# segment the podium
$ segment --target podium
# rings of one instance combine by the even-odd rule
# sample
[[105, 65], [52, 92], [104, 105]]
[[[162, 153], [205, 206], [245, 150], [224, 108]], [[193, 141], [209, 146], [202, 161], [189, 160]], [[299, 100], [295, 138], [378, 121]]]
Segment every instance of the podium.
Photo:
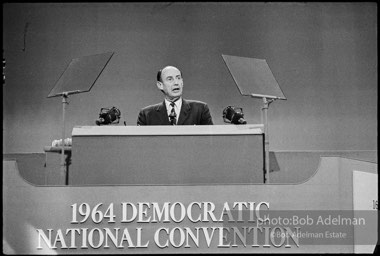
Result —
[[72, 164], [70, 170], [69, 185], [119, 184], [138, 185], [181, 185], [204, 184], [263, 184], [264, 154], [263, 124], [242, 126], [234, 125], [186, 126], [82, 126], [73, 128], [72, 137]]

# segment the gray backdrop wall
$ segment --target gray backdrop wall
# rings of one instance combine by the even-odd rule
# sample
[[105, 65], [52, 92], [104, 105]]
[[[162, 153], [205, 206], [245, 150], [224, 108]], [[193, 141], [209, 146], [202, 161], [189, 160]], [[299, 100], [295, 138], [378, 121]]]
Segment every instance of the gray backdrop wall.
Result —
[[60, 98], [46, 98], [50, 91], [72, 58], [113, 51], [115, 54], [90, 92], [70, 96], [66, 114], [66, 133], [68, 138], [75, 125], [94, 125], [101, 107], [115, 106], [122, 111], [122, 120], [129, 125], [135, 125], [139, 108], [162, 101], [162, 95], [155, 85], [156, 71], [166, 65], [175, 65], [184, 72], [184, 97], [208, 102], [215, 124], [223, 124], [222, 111], [228, 104], [243, 107], [247, 121], [252, 124], [261, 122], [261, 100], [241, 96], [222, 59], [222, 54], [265, 59], [288, 100], [275, 102], [270, 105], [269, 113], [270, 150], [377, 150], [377, 3], [130, 3], [20, 3], [3, 5], [3, 55], [6, 61], [6, 81], [3, 85], [3, 152], [42, 152], [44, 146], [49, 146], [53, 140], [61, 138], [62, 106]]

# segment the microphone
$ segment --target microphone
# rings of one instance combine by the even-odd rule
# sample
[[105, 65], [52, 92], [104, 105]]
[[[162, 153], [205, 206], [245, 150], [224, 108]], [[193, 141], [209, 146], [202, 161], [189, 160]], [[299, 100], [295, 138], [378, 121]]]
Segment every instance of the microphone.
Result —
[[243, 109], [239, 107], [229, 106], [223, 110], [223, 116], [224, 122], [228, 123], [237, 124], [247, 124], [246, 120], [244, 118]]
[[111, 107], [113, 108], [101, 108], [99, 115], [99, 119], [96, 120], [96, 124], [99, 125], [104, 125], [120, 123], [119, 122], [121, 114], [120, 110], [115, 107]]

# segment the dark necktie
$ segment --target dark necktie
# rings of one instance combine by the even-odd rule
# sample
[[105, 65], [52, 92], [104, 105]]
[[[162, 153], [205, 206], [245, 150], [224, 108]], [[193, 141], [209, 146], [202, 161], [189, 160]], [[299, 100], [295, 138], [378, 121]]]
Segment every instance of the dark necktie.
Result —
[[176, 117], [175, 108], [174, 110], [175, 103], [173, 102], [171, 102], [170, 105], [172, 107], [171, 111], [169, 115], [169, 118], [171, 125], [176, 125]]

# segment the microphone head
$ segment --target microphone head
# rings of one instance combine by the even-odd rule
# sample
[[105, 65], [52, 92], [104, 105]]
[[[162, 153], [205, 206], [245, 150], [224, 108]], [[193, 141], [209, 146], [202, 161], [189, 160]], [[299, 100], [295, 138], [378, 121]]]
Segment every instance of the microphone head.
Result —
[[241, 108], [229, 106], [228, 107], [224, 109], [223, 114], [224, 121], [229, 123], [236, 124], [247, 124], [246, 120], [244, 120], [244, 116], [242, 108]]
[[102, 107], [99, 115], [99, 119], [96, 120], [96, 124], [99, 125], [106, 125], [114, 123], [119, 123], [121, 113], [120, 110], [115, 107], [110, 108], [112, 109], [103, 108]]

